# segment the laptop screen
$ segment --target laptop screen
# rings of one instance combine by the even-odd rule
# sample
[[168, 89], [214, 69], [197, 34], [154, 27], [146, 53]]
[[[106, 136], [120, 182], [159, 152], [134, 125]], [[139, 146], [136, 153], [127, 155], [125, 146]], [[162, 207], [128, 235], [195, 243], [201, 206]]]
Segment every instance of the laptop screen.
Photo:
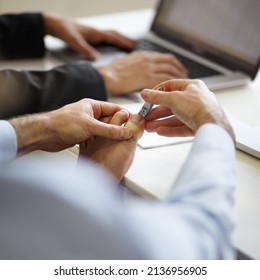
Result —
[[241, 70], [254, 78], [259, 68], [260, 54], [260, 0], [167, 0], [161, 0], [157, 13], [151, 29], [160, 36], [191, 51], [203, 56], [234, 70]]

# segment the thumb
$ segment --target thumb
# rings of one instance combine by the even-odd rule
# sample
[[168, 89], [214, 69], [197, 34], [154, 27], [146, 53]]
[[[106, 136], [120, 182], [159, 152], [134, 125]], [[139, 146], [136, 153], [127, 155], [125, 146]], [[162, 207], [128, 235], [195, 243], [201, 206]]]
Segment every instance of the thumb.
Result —
[[129, 119], [126, 124], [125, 127], [129, 128], [132, 131], [133, 137], [136, 141], [137, 140], [141, 137], [144, 131], [145, 126], [145, 122], [143, 117], [141, 115], [137, 114], [133, 114]]
[[133, 135], [132, 131], [127, 127], [126, 127], [115, 125], [104, 123], [97, 120], [94, 120], [92, 131], [92, 135], [97, 136], [99, 136], [115, 140], [123, 140], [131, 138]]
[[154, 90], [144, 89], [141, 93], [142, 98], [147, 102], [151, 103], [152, 104], [160, 105], [169, 107], [170, 106], [172, 102], [174, 97], [177, 95], [179, 95], [179, 91], [172, 91], [170, 92], [158, 90]]

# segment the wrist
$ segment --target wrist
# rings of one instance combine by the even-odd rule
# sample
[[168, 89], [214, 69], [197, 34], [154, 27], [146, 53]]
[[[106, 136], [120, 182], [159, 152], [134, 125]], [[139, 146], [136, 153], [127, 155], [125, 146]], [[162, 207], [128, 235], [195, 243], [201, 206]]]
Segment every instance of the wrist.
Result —
[[232, 139], [235, 145], [235, 135], [234, 131], [232, 127], [227, 119], [224, 120], [223, 119], [221, 123], [215, 123], [218, 125], [224, 129], [225, 129]]
[[114, 72], [115, 71], [112, 71], [110, 67], [104, 66], [97, 66], [96, 68], [99, 73], [101, 76], [103, 80], [105, 85], [106, 91], [110, 93], [114, 93], [115, 91], [115, 86], [117, 82], [116, 76]]
[[203, 119], [197, 127], [198, 128], [202, 125], [208, 123], [212, 123], [218, 125], [218, 126], [223, 128], [229, 134], [235, 144], [235, 136], [234, 131], [225, 114], [223, 110], [221, 109], [219, 109], [214, 112], [213, 109], [210, 114]]
[[14, 127], [17, 137], [17, 141], [18, 155], [26, 154], [35, 150], [41, 150], [45, 145], [51, 141], [52, 137], [52, 133], [49, 127], [49, 119], [48, 114], [40, 114], [38, 115], [28, 116], [11, 119], [10, 118], [9, 123]]
[[57, 24], [59, 18], [61, 18], [60, 16], [55, 14], [51, 12], [43, 12], [42, 14], [44, 21], [44, 29], [45, 35], [49, 35], [56, 36], [55, 33], [55, 28]]

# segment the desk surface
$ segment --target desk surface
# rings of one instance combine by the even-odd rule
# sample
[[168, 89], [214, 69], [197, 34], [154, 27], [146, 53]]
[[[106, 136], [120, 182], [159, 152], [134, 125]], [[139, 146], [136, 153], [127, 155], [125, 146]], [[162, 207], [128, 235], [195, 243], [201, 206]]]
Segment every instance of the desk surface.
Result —
[[[255, 258], [260, 259], [260, 192], [260, 160], [255, 158], [240, 151], [236, 151], [237, 177], [237, 181], [236, 202], [235, 207], [238, 218], [238, 222], [233, 235], [233, 241], [235, 246], [244, 252]], [[134, 162], [132, 166], [125, 177], [125, 183], [127, 187], [141, 195], [148, 195], [157, 198], [162, 198], [167, 194], [190, 150], [191, 143], [181, 144], [163, 147], [144, 150], [138, 148]], [[217, 98], [221, 104], [239, 119], [246, 122], [251, 125], [260, 125], [260, 78], [258, 73], [257, 79], [252, 83], [246, 86], [216, 92]], [[131, 12], [113, 14], [91, 17], [84, 19], [80, 19], [81, 22], [103, 29], [108, 29], [113, 28], [131, 37], [135, 38], [140, 36], [149, 29], [153, 13], [151, 9]], [[48, 55], [43, 59], [1, 63], [0, 68], [35, 69], [48, 69], [54, 66], [63, 63], [53, 57]], [[46, 44], [51, 48], [55, 45], [61, 42], [50, 37], [46, 39]], [[126, 103], [124, 98], [120, 99], [116, 98], [111, 100], [120, 103]], [[160, 170], [160, 177], [157, 175]], [[160, 180], [163, 176], [164, 180]]]

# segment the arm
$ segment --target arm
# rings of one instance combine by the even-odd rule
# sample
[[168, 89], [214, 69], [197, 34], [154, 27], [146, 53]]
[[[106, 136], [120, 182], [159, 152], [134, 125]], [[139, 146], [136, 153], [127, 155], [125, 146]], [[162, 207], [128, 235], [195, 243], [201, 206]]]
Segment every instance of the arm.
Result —
[[95, 46], [104, 43], [111, 44], [119, 47], [129, 51], [133, 50], [134, 46], [134, 41], [119, 33], [115, 31], [109, 30], [99, 30], [92, 27], [80, 24], [70, 19], [54, 13], [50, 12], [44, 12], [43, 15], [45, 26], [45, 33], [53, 36], [59, 38], [65, 42], [75, 51], [82, 54], [85, 57], [93, 60], [101, 54], [95, 49]]
[[[107, 219], [116, 220], [118, 225], [114, 227], [114, 238], [106, 236], [106, 240], [112, 239], [109, 243], [122, 248], [121, 255], [132, 254], [134, 249], [137, 258], [154, 259], [233, 259], [235, 255], [232, 247], [231, 236], [235, 221], [233, 207], [233, 198], [235, 186], [235, 157], [233, 140], [225, 130], [217, 125], [208, 123], [203, 125], [197, 130], [193, 147], [179, 176], [167, 198], [161, 202], [140, 201], [139, 199], [131, 199], [132, 203], [123, 211], [119, 209], [114, 214], [115, 218], [109, 217], [109, 209], [104, 210], [108, 215]], [[117, 180], [121, 179], [131, 164], [137, 141], [136, 135], [140, 135], [142, 131], [143, 121], [139, 121], [135, 118], [133, 123], [133, 117], [127, 122], [127, 126], [132, 129], [134, 137], [128, 140], [118, 142], [102, 139], [89, 140], [85, 151], [81, 149], [80, 155], [96, 161], [111, 172]], [[126, 244], [131, 244], [131, 250]], [[122, 245], [118, 245], [121, 239]]]
[[94, 59], [97, 57], [98, 53], [92, 45], [95, 45], [101, 43], [108, 43], [113, 44], [131, 51], [134, 46], [134, 41], [114, 31], [101, 31], [87, 26], [81, 25], [69, 19], [50, 12], [45, 12], [43, 13], [32, 13], [10, 14], [0, 16], [0, 58], [9, 59], [33, 57], [38, 57], [43, 56], [45, 51], [44, 40], [43, 41], [45, 35], [51, 35], [65, 41], [71, 48], [78, 52], [83, 54], [87, 58]]
[[[162, 224], [166, 227], [162, 232], [167, 232], [167, 236], [173, 236], [172, 247], [166, 250], [176, 250], [181, 254], [180, 258], [201, 259], [230, 259], [234, 258], [234, 252], [232, 247], [231, 236], [235, 221], [234, 210], [235, 170], [235, 159], [234, 144], [231, 138], [225, 130], [213, 124], [206, 124], [199, 128], [195, 136], [195, 140], [191, 151], [168, 197], [165, 201], [164, 207], [169, 209], [164, 209], [161, 215], [165, 212]], [[189, 249], [188, 256], [185, 256], [185, 249]], [[178, 232], [173, 228], [179, 228]]]
[[170, 55], [166, 54], [139, 52], [135, 52], [125, 57], [120, 58], [107, 65], [97, 67], [96, 69], [86, 62], [80, 62], [61, 66], [48, 71], [20, 71], [4, 70], [0, 71], [0, 118], [6, 118], [18, 115], [46, 111], [52, 110], [62, 106], [68, 103], [74, 102], [82, 98], [90, 98], [98, 100], [106, 100], [107, 96], [106, 92], [113, 94], [129, 93], [145, 87], [152, 87], [156, 84], [173, 76], [178, 75], [176, 72], [176, 60]]
[[[128, 236], [128, 242], [135, 246], [135, 250], [147, 258], [166, 259], [229, 259], [234, 257], [231, 240], [231, 233], [234, 225], [233, 194], [235, 186], [235, 169], [234, 136], [233, 131], [214, 95], [201, 81], [173, 80], [161, 84], [156, 87], [162, 87], [165, 91], [147, 90], [142, 92], [145, 101], [159, 105], [146, 118], [146, 127], [150, 130], [166, 136], [182, 136], [195, 134], [195, 141], [191, 152], [168, 198], [161, 202], [135, 202], [128, 211], [127, 226], [122, 222], [121, 228], [126, 228], [125, 232], [120, 232], [121, 236]], [[85, 150], [88, 157], [95, 160], [105, 167], [120, 179], [126, 170], [117, 153], [124, 151], [125, 162], [132, 158], [135, 148], [136, 142], [128, 140], [115, 144], [102, 139], [100, 154], [90, 142]], [[135, 119], [135, 126], [141, 128], [142, 124]], [[120, 161], [116, 170], [113, 166], [115, 160]], [[147, 240], [139, 244], [140, 236]], [[132, 129], [131, 118], [127, 125]], [[123, 149], [126, 144], [127, 141], [128, 152]], [[97, 145], [101, 144], [96, 137]], [[131, 236], [126, 234], [131, 231]], [[121, 177], [117, 174], [121, 171]]]
[[[95, 164], [82, 160], [76, 174], [70, 170], [65, 171], [64, 163], [54, 163], [54, 166], [25, 166], [21, 173], [22, 178], [9, 174], [3, 174], [11, 179], [11, 185], [4, 184], [0, 198], [5, 203], [0, 203], [3, 230], [0, 233], [5, 242], [0, 254], [4, 259], [12, 247], [12, 258], [97, 259], [209, 259], [234, 258], [230, 238], [234, 220], [233, 215], [234, 161], [234, 145], [227, 126], [227, 132], [221, 127], [223, 123], [215, 114], [222, 110], [211, 100], [212, 96], [207, 90], [204, 96], [208, 102], [202, 102], [198, 90], [206, 90], [191, 82], [189, 92], [197, 88], [197, 98], [184, 100], [177, 102], [179, 109], [186, 108], [187, 113], [198, 114], [194, 101], [201, 108], [199, 115], [204, 116], [200, 121], [204, 120], [197, 130], [193, 148], [179, 177], [168, 198], [162, 202], [156, 201], [142, 200], [135, 197], [125, 207], [112, 190], [116, 183]], [[131, 163], [138, 139], [143, 131], [144, 121], [140, 116], [133, 115], [126, 126], [132, 130], [133, 136], [127, 141], [117, 142], [98, 137], [89, 141], [85, 147], [81, 146], [81, 155], [96, 161], [110, 171], [119, 180]], [[128, 118], [119, 111], [111, 117], [106, 118], [107, 123], [121, 126]], [[207, 105], [216, 110], [210, 118], [204, 115]], [[15, 205], [12, 212], [15, 219], [8, 219], [10, 205]], [[153, 97], [155, 91], [146, 95], [146, 100]], [[169, 105], [175, 100], [174, 93], [170, 96]], [[46, 231], [48, 242], [44, 242], [42, 237]], [[219, 127], [215, 124], [208, 123], [218, 120]], [[22, 221], [22, 227], [15, 221]], [[19, 184], [12, 182], [15, 177]], [[32, 184], [22, 184], [23, 180]], [[178, 84], [175, 80], [172, 85]], [[24, 224], [31, 225], [26, 228]], [[20, 244], [24, 244], [22, 250]]]
[[[125, 206], [114, 192], [116, 184], [100, 167], [90, 162], [81, 162], [81, 168], [76, 171], [67, 168], [65, 162], [55, 162], [41, 165], [33, 163], [23, 166], [18, 172], [6, 173], [2, 176], [8, 184], [1, 184], [0, 220], [3, 229], [0, 233], [0, 239], [4, 241], [0, 253], [0, 258], [19, 259], [196, 259], [210, 259], [233, 258], [233, 253], [230, 241], [230, 233], [233, 221], [232, 197], [234, 184], [233, 145], [231, 138], [220, 127], [204, 125], [196, 136], [195, 145], [188, 159], [186, 167], [173, 189], [168, 200], [162, 202], [139, 199], [135, 196]], [[208, 171], [214, 172], [213, 176], [206, 176]], [[228, 175], [227, 180], [218, 179]], [[197, 164], [198, 157], [204, 160]], [[212, 136], [205, 140], [205, 134]], [[216, 167], [213, 162], [218, 162]]]
[[56, 109], [66, 104], [75, 102], [83, 98], [91, 98], [99, 100], [105, 100], [107, 99], [105, 87], [103, 80], [98, 71], [86, 62], [81, 62], [57, 67], [49, 71], [22, 71], [4, 70], [0, 71], [0, 118], [7, 118], [19, 115], [34, 113]]
[[44, 55], [45, 50], [43, 38], [44, 38], [44, 24], [42, 15], [39, 13], [24, 13], [20, 14], [12, 14], [0, 16], [0, 59], [10, 59], [32, 57], [39, 57]]
[[[15, 130], [17, 138], [17, 148], [18, 156], [36, 150], [42, 150], [50, 152], [60, 151], [85, 141], [94, 136], [100, 136], [115, 140], [129, 139], [132, 135], [132, 134], [129, 128], [113, 125], [109, 125], [101, 120], [105, 118], [110, 118], [122, 109], [121, 107], [111, 103], [98, 101], [87, 99], [83, 99], [78, 102], [70, 104], [52, 112], [31, 115], [10, 119], [9, 122]], [[123, 114], [127, 119], [129, 116], [129, 112], [124, 109]], [[4, 146], [0, 148], [4, 150]]]

